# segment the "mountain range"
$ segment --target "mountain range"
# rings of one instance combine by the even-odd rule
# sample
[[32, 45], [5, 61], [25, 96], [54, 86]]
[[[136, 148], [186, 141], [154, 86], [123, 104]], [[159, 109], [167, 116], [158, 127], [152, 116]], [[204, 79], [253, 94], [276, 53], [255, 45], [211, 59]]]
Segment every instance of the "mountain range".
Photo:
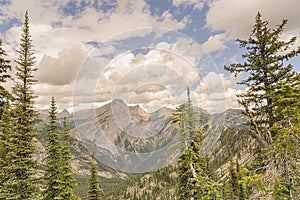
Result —
[[[128, 173], [142, 173], [156, 169], [173, 162], [178, 152], [176, 147], [179, 137], [175, 124], [171, 123], [172, 114], [175, 110], [163, 107], [151, 113], [147, 112], [138, 106], [127, 106], [123, 100], [117, 99], [103, 106], [93, 109], [82, 110], [74, 113], [69, 113], [66, 109], [58, 113], [58, 120], [67, 117], [72, 139], [72, 152], [77, 155], [73, 165], [77, 173], [87, 173], [81, 165], [86, 165], [91, 159], [88, 155], [94, 153], [97, 160], [105, 166], [120, 171]], [[237, 110], [231, 109], [221, 113], [210, 114], [204, 110], [195, 107], [201, 125], [205, 131], [204, 148], [207, 153], [212, 156], [217, 156], [224, 148], [224, 137], [226, 137], [226, 132], [231, 132], [234, 137], [234, 131], [241, 131], [244, 123], [246, 120], [241, 110]], [[39, 138], [40, 143], [44, 143], [44, 136], [45, 130], [42, 130], [42, 124], [47, 123], [47, 111], [40, 111], [40, 131], [43, 134]], [[232, 149], [235, 151], [234, 144], [230, 144]], [[238, 141], [241, 142], [248, 138], [246, 137]]]
[[[117, 180], [125, 179], [133, 175], [153, 171], [174, 163], [179, 152], [177, 144], [180, 137], [175, 124], [171, 123], [172, 116], [175, 110], [170, 108], [163, 107], [151, 113], [149, 113], [137, 105], [133, 106], [128, 106], [123, 100], [117, 99], [106, 105], [92, 109], [87, 109], [72, 113], [64, 110], [57, 114], [60, 124], [62, 118], [66, 117], [68, 121], [68, 125], [71, 135], [71, 152], [73, 157], [72, 166], [75, 173], [80, 176], [88, 176], [92, 153], [98, 161], [99, 176], [105, 179], [119, 179]], [[246, 120], [241, 110], [230, 109], [222, 113], [217, 113], [211, 114], [200, 108], [195, 108], [199, 122], [199, 126], [204, 132], [204, 139], [203, 148], [212, 159], [213, 164], [222, 174], [226, 166], [230, 154], [239, 154], [243, 161], [247, 162], [251, 157], [251, 153], [244, 149], [249, 149], [252, 144], [252, 140], [245, 133], [244, 124]], [[45, 155], [45, 125], [48, 119], [48, 114], [46, 110], [42, 110], [40, 114], [37, 125], [38, 130], [41, 134], [38, 138], [38, 151], [37, 156], [41, 163]]]

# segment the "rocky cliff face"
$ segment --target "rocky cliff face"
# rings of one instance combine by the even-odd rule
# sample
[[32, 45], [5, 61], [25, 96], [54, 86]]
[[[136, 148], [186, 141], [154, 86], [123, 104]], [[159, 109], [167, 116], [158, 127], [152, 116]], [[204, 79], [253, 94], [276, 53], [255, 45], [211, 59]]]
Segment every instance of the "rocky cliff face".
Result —
[[163, 165], [169, 157], [173, 150], [167, 149], [176, 142], [176, 135], [175, 126], [170, 123], [173, 110], [166, 108], [162, 108], [152, 113], [148, 113], [138, 106], [128, 106], [121, 100], [115, 100], [108, 104], [93, 110], [87, 110], [74, 113], [73, 119], [74, 123], [74, 129], [80, 136], [82, 141], [90, 151], [96, 151], [96, 158], [105, 164], [121, 171], [126, 171], [132, 173], [138, 173], [148, 171]]

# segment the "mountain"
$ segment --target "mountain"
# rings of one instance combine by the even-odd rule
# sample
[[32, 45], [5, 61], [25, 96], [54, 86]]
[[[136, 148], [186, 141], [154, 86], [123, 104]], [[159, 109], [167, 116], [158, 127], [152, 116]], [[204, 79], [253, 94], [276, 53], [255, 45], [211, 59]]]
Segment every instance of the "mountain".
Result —
[[[98, 162], [99, 174], [102, 181], [102, 185], [108, 193], [116, 193], [120, 188], [124, 188], [128, 181], [137, 180], [136, 176], [129, 178], [133, 175], [147, 173], [143, 175], [137, 176], [143, 179], [151, 178], [153, 176], [158, 177], [167, 170], [165, 166], [171, 166], [179, 152], [175, 145], [178, 141], [179, 137], [175, 124], [171, 123], [172, 114], [175, 113], [173, 109], [163, 107], [151, 113], [147, 112], [137, 105], [135, 106], [128, 106], [121, 99], [117, 99], [101, 107], [83, 110], [73, 113], [64, 110], [58, 114], [58, 118], [61, 124], [62, 117], [67, 117], [69, 127], [71, 135], [71, 151], [73, 158], [72, 167], [79, 182], [78, 190], [82, 197], [86, 196], [87, 178], [89, 171], [92, 151], [93, 151]], [[222, 174], [226, 168], [230, 153], [242, 155], [245, 161], [251, 157], [251, 152], [245, 150], [254, 143], [247, 135], [243, 125], [246, 120], [241, 110], [230, 109], [222, 113], [211, 114], [199, 108], [194, 108], [200, 120], [198, 125], [204, 132], [204, 149], [212, 159], [213, 165]], [[45, 157], [44, 150], [45, 138], [45, 125], [48, 119], [47, 115], [47, 111], [41, 111], [37, 126], [41, 134], [38, 138], [38, 152], [37, 156], [40, 161]], [[161, 187], [155, 189], [155, 191], [165, 190], [168, 185], [166, 181], [160, 183]], [[141, 195], [150, 195], [147, 188], [145, 190]], [[124, 194], [120, 191], [119, 199], [125, 198]], [[170, 193], [164, 193], [164, 195], [174, 195], [173, 189]], [[166, 179], [170, 181], [174, 179], [169, 177]], [[150, 183], [152, 180], [144, 180]], [[144, 182], [140, 180], [137, 182]]]
[[[83, 175], [88, 175], [89, 173], [90, 164], [92, 161], [91, 153], [86, 147], [83, 143], [80, 136], [74, 127], [72, 119], [73, 117], [71, 113], [70, 114], [67, 110], [63, 110], [57, 114], [59, 128], [62, 129], [62, 121], [65, 116], [68, 120], [68, 129], [70, 129], [70, 141], [71, 147], [72, 161], [71, 165], [73, 170], [76, 174]], [[48, 118], [48, 110], [42, 110], [37, 120], [36, 125], [37, 131], [41, 134], [37, 138], [36, 144], [37, 148], [36, 157], [39, 162], [43, 163], [46, 156], [45, 150], [46, 138], [46, 133]], [[99, 175], [105, 178], [119, 177], [122, 178], [126, 177], [126, 174], [121, 173], [109, 167], [98, 161]]]
[[[154, 170], [168, 164], [172, 163], [178, 152], [175, 145], [178, 141], [179, 136], [177, 131], [175, 125], [171, 123], [172, 114], [175, 113], [173, 109], [163, 107], [150, 114], [138, 106], [127, 106], [121, 99], [116, 99], [110, 103], [96, 109], [84, 110], [74, 113], [72, 118], [73, 124], [73, 131], [77, 132], [82, 142], [89, 151], [95, 151], [97, 159], [106, 165], [110, 166], [117, 170], [132, 173], [141, 173]], [[241, 110], [230, 109], [222, 113], [210, 114], [204, 110], [199, 108], [195, 108], [201, 129], [205, 130], [204, 147], [206, 153], [212, 157], [218, 167], [226, 163], [228, 157], [229, 151], [236, 153], [242, 150], [247, 145], [251, 144], [243, 127], [246, 119]]]
[[[40, 120], [46, 122], [48, 121], [48, 110], [46, 109], [44, 110], [39, 110], [39, 115], [38, 120]], [[71, 113], [68, 110], [64, 109], [63, 110], [57, 113], [57, 118], [59, 119], [63, 119], [64, 117], [69, 118], [71, 117]]]
[[208, 126], [207, 130], [205, 131], [203, 147], [212, 160], [212, 165], [217, 169], [221, 175], [224, 171], [226, 174], [227, 164], [231, 155], [235, 156], [239, 156], [240, 164], [246, 164], [252, 157], [252, 149], [256, 147], [255, 141], [250, 136], [247, 132], [244, 125], [247, 121], [247, 118], [243, 114], [243, 110], [229, 109], [222, 113], [216, 113], [211, 115], [207, 124]]
[[[128, 106], [121, 100], [117, 99], [108, 104], [95, 109], [85, 110], [74, 113], [73, 117], [74, 125], [74, 129], [80, 136], [81, 140], [90, 151], [95, 151], [96, 158], [107, 165], [111, 166], [120, 171], [131, 173], [141, 173], [154, 170], [172, 162], [177, 153], [176, 148], [173, 147], [178, 141], [179, 136], [175, 126], [171, 121], [174, 110], [169, 108], [161, 108], [150, 114], [138, 106]], [[204, 124], [208, 122], [209, 114], [203, 110], [199, 110], [199, 114], [203, 120], [201, 123]]]
[[[175, 145], [178, 141], [179, 136], [177, 131], [175, 125], [171, 123], [172, 114], [175, 113], [173, 109], [163, 107], [151, 113], [147, 112], [138, 106], [127, 106], [123, 100], [117, 99], [103, 106], [93, 109], [82, 110], [71, 114], [65, 110], [57, 114], [59, 119], [66, 117], [68, 118], [71, 135], [73, 144], [72, 148], [74, 153], [78, 156], [84, 154], [83, 159], [75, 159], [73, 166], [76, 172], [83, 174], [87, 174], [86, 167], [81, 166], [88, 166], [91, 152], [95, 152], [96, 159], [105, 166], [119, 171], [131, 173], [141, 173], [154, 170], [168, 164], [172, 163], [178, 152]], [[219, 167], [226, 162], [230, 150], [234, 153], [241, 151], [245, 145], [250, 144], [243, 128], [243, 125], [246, 120], [241, 110], [230, 109], [222, 113], [210, 114], [204, 110], [199, 108], [194, 108], [200, 120], [199, 125], [205, 131], [204, 146], [206, 153], [210, 155]], [[47, 115], [42, 110], [40, 120], [45, 123], [47, 120]], [[44, 141], [41, 136], [40, 141]], [[105, 170], [103, 166], [101, 169]]]

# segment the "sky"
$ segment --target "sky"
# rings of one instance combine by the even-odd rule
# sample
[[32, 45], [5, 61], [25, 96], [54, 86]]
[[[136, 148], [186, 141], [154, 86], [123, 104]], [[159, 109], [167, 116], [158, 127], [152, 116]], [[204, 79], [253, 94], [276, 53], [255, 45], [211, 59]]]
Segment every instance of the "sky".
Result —
[[[28, 0], [24, 1], [16, 0], [0, 0], [0, 30], [4, 48], [12, 61], [17, 58], [16, 51], [19, 47], [19, 43], [25, 11], [29, 11], [30, 29], [37, 68], [36, 77], [39, 81], [33, 87], [37, 95], [36, 106], [40, 109], [47, 109], [52, 95], [55, 96], [58, 108], [73, 111], [100, 106], [109, 102], [114, 99], [122, 99], [129, 104], [138, 104], [150, 113], [163, 106], [173, 107], [186, 101], [186, 91], [187, 85], [191, 90], [191, 96], [195, 105], [204, 109], [211, 113], [224, 111], [230, 108], [238, 108], [235, 95], [246, 90], [236, 83], [247, 75], [243, 74], [236, 78], [224, 70], [224, 66], [237, 62], [244, 62], [240, 55], [246, 51], [238, 47], [236, 38], [245, 39], [249, 36], [257, 11], [261, 12], [263, 19], [268, 21], [271, 27], [281, 23], [282, 19], [288, 19], [288, 23], [282, 38], [286, 40], [294, 36], [300, 37], [300, 0], [294, 0], [206, 0], [85, 0]], [[294, 66], [296, 71], [300, 71], [300, 58], [295, 58], [290, 61]], [[299, 39], [294, 46], [300, 46]]]

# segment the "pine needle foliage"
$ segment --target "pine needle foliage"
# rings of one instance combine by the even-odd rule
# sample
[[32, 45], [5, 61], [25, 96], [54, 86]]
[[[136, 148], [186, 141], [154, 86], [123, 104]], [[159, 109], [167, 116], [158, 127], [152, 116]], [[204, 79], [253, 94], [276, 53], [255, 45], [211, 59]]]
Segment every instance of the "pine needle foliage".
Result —
[[20, 43], [20, 48], [16, 51], [19, 55], [18, 59], [14, 61], [17, 63], [16, 70], [16, 78], [12, 90], [13, 99], [11, 108], [6, 115], [6, 121], [9, 117], [10, 122], [3, 134], [5, 150], [6, 154], [4, 158], [5, 165], [1, 168], [1, 174], [5, 174], [5, 177], [1, 187], [2, 195], [5, 199], [19, 199], [21, 200], [34, 199], [36, 194], [39, 192], [38, 181], [36, 175], [38, 168], [37, 163], [33, 156], [35, 148], [34, 145], [34, 141], [37, 133], [33, 125], [35, 119], [37, 115], [37, 113], [34, 107], [34, 103], [35, 95], [32, 86], [36, 81], [33, 73], [37, 70], [34, 66], [35, 61], [32, 50], [31, 39], [29, 31], [29, 22], [28, 13], [26, 10], [25, 17]]
[[[255, 187], [256, 192], [252, 198], [277, 199], [294, 199], [295, 195], [292, 191], [295, 190], [295, 178], [291, 178], [289, 174], [299, 174], [295, 168], [297, 161], [298, 152], [293, 156], [289, 153], [291, 148], [299, 147], [299, 142], [297, 142], [297, 124], [299, 119], [296, 113], [299, 113], [298, 103], [299, 101], [298, 91], [290, 84], [293, 77], [297, 76], [293, 69], [293, 66], [287, 61], [300, 54], [300, 47], [294, 48], [297, 37], [292, 37], [288, 40], [282, 40], [282, 35], [288, 20], [284, 20], [272, 30], [269, 26], [269, 22], [262, 20], [262, 16], [258, 12], [251, 34], [247, 40], [237, 40], [242, 48], [246, 48], [247, 51], [242, 56], [246, 61], [242, 63], [234, 63], [224, 68], [237, 76], [241, 73], [245, 73], [249, 76], [238, 83], [246, 86], [247, 90], [245, 93], [238, 95], [240, 104], [245, 108], [244, 114], [248, 117], [248, 121], [249, 134], [257, 141], [258, 147], [254, 153], [256, 157], [251, 168], [249, 177], [257, 177], [252, 181], [258, 183]], [[278, 197], [279, 194], [284, 196]]]
[[7, 80], [11, 78], [11, 75], [8, 73], [11, 69], [10, 60], [6, 59], [7, 55], [5, 51], [2, 46], [2, 39], [0, 39], [0, 118], [1, 120], [2, 111], [5, 103], [6, 104], [7, 104], [11, 98], [11, 95], [3, 85]]
[[60, 181], [60, 177], [59, 177], [62, 172], [61, 165], [60, 167], [60, 162], [58, 162], [61, 158], [60, 147], [61, 149], [60, 134], [57, 119], [57, 109], [54, 97], [52, 97], [49, 112], [49, 120], [47, 128], [46, 139], [46, 152], [47, 156], [45, 159], [45, 171], [44, 175], [45, 185], [46, 187], [44, 191], [44, 200], [48, 200], [57, 199], [61, 192], [61, 189], [62, 185]]
[[178, 129], [181, 135], [180, 148], [182, 148], [182, 151], [179, 156], [178, 163], [178, 174], [179, 178], [177, 186], [177, 196], [179, 200], [193, 199], [217, 199], [221, 198], [221, 193], [219, 190], [219, 184], [214, 180], [212, 171], [213, 171], [210, 165], [208, 157], [204, 155], [202, 148], [203, 138], [203, 134], [197, 125], [200, 120], [196, 118], [196, 112], [195, 112], [191, 101], [189, 88], [187, 88], [187, 103], [181, 105], [177, 107], [173, 117], [172, 122], [178, 124]]
[[98, 175], [97, 163], [95, 162], [94, 155], [92, 156], [93, 160], [91, 164], [89, 180], [89, 189], [88, 187], [89, 200], [102, 200], [103, 198], [103, 193], [100, 186], [100, 181]]
[[77, 184], [73, 176], [73, 174], [71, 166], [71, 159], [72, 161], [70, 146], [70, 135], [69, 131], [67, 127], [67, 120], [65, 117], [63, 120], [63, 129], [61, 139], [61, 144], [60, 157], [59, 161], [61, 169], [60, 180], [61, 186], [62, 184], [61, 192], [59, 196], [59, 199], [70, 200], [78, 200], [79, 198], [74, 193], [74, 188], [75, 188]]

